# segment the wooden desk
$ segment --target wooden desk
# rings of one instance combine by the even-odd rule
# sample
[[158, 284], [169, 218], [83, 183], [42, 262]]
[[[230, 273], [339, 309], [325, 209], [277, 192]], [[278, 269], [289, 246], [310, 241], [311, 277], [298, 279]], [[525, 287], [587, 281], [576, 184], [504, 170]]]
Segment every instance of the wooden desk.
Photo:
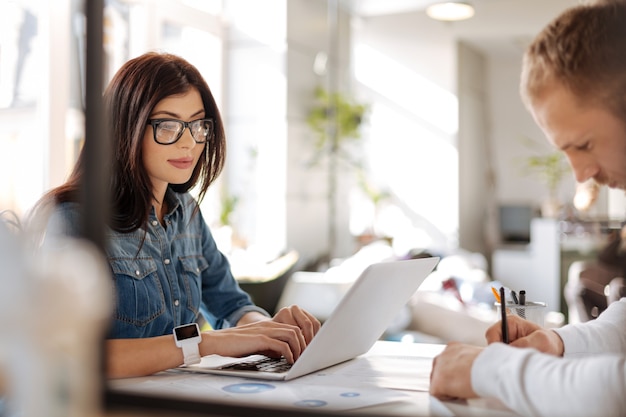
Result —
[[[263, 394], [247, 395], [244, 400], [226, 402], [209, 394], [211, 390], [207, 389], [198, 395], [187, 392], [181, 395], [181, 388], [190, 388], [198, 378], [232, 378], [207, 375], [185, 374], [171, 372], [160, 376], [158, 381], [150, 377], [111, 382], [113, 396], [106, 417], [181, 416], [211, 415], [228, 416], [267, 416], [278, 417], [337, 416], [344, 415], [369, 417], [374, 416], [452, 416], [513, 417], [518, 416], [496, 401], [483, 399], [454, 402], [442, 402], [430, 396], [427, 391], [432, 358], [443, 349], [443, 345], [425, 344], [409, 344], [381, 341], [376, 343], [368, 353], [353, 360], [289, 382], [282, 382], [285, 386], [297, 384], [313, 397], [320, 392], [320, 386], [347, 383], [353, 391], [370, 389], [370, 393], [388, 395], [390, 391], [396, 391], [398, 397], [391, 401], [383, 401], [365, 407], [329, 410], [310, 408], [297, 408], [283, 404], [270, 404], [261, 400]], [[232, 377], [233, 384], [241, 379]], [[141, 394], [147, 395], [142, 401]], [[189, 379], [181, 383], [181, 378]]]

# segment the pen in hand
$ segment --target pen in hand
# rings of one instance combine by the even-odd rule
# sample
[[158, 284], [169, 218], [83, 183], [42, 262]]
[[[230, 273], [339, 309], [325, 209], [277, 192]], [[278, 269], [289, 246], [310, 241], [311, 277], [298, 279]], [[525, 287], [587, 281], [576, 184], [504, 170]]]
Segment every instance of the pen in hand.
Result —
[[502, 343], [508, 344], [509, 342], [508, 329], [508, 325], [506, 317], [506, 303], [504, 287], [500, 287], [500, 296], [501, 316]]

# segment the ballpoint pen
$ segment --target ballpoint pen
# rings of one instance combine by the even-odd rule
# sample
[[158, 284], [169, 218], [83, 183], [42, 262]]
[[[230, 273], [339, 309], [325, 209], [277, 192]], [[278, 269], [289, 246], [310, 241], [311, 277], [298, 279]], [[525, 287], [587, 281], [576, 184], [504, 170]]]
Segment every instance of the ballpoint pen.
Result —
[[503, 343], [508, 344], [509, 342], [508, 329], [508, 325], [506, 317], [506, 305], [505, 307], [506, 301], [504, 287], [500, 287], [500, 291], [501, 321], [502, 339]]

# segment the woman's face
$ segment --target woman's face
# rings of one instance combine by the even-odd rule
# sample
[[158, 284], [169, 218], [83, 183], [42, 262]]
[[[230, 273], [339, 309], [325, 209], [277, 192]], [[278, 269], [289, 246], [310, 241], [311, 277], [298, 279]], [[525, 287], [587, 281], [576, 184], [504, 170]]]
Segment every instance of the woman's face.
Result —
[[578, 182], [583, 182], [592, 178], [598, 183], [607, 185], [612, 188], [626, 189], [626, 122], [618, 118], [607, 108], [597, 105], [586, 105], [568, 90], [559, 85], [556, 85], [532, 102], [531, 111], [535, 120], [551, 143], [566, 154]]
[[[152, 184], [153, 191], [156, 197], [160, 198], [164, 196], [168, 184], [181, 184], [186, 182], [190, 179], [194, 169], [207, 143], [196, 143], [191, 134], [189, 128], [185, 128], [183, 133], [176, 143], [165, 145], [157, 143], [154, 139], [153, 127], [148, 125], [145, 131], [142, 145], [143, 157], [143, 163]], [[200, 94], [194, 87], [187, 92], [180, 95], [169, 96], [158, 102], [150, 115], [150, 119], [159, 119], [163, 118], [176, 119], [186, 122], [200, 119], [205, 117], [205, 111]]]

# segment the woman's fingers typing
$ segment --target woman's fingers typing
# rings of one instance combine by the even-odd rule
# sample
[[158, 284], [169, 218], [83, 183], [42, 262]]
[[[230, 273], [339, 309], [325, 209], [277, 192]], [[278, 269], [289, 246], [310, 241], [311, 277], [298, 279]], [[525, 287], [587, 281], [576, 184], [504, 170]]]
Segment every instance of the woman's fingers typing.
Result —
[[267, 320], [236, 327], [203, 333], [202, 355], [215, 354], [237, 357], [260, 353], [270, 356], [282, 356], [291, 363], [297, 360], [306, 346], [306, 342], [301, 330], [297, 326], [284, 323], [279, 323]]
[[321, 326], [320, 322], [312, 315], [305, 310], [293, 304], [292, 306], [281, 308], [272, 320], [279, 323], [283, 323], [295, 325], [302, 331], [306, 344], [310, 343], [313, 338]]

